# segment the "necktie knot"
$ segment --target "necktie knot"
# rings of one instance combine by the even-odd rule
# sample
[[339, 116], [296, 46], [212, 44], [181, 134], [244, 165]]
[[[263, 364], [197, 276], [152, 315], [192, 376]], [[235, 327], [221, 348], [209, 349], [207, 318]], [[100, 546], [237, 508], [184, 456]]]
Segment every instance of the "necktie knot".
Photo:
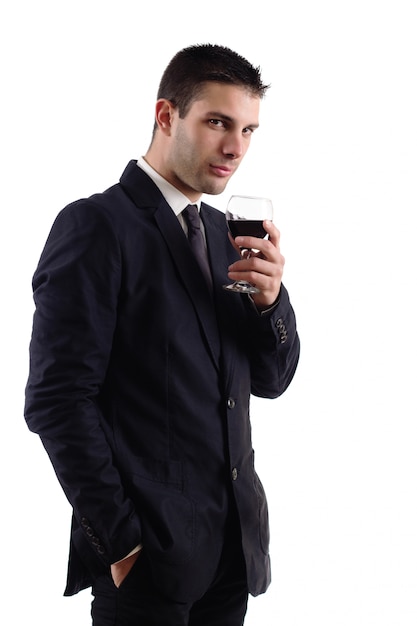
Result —
[[196, 205], [188, 205], [183, 212], [189, 229], [194, 229], [192, 228], [200, 229], [200, 219], [198, 209]]

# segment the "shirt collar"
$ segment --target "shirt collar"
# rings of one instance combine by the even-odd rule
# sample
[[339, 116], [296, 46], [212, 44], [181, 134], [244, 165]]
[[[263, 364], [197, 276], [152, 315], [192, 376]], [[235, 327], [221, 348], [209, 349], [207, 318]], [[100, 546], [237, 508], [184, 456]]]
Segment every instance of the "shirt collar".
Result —
[[191, 202], [187, 197], [164, 178], [155, 170], [151, 167], [143, 157], [139, 157], [137, 164], [153, 181], [159, 189], [177, 217], [181, 213], [186, 206], [190, 204], [195, 204], [200, 211], [201, 199], [195, 202]]

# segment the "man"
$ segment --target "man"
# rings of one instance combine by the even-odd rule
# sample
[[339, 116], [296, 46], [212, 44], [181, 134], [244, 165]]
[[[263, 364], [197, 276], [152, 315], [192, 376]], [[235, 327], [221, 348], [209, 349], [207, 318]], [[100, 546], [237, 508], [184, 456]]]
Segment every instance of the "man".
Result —
[[[279, 232], [271, 222], [263, 223], [269, 239], [241, 237], [230, 243], [224, 214], [201, 201], [201, 194], [221, 194], [245, 154], [258, 123], [259, 103], [266, 90], [258, 71], [241, 56], [222, 46], [204, 45], [185, 48], [172, 59], [162, 78], [156, 103], [154, 134], [145, 157], [129, 163], [119, 182], [105, 192], [71, 204], [58, 215], [45, 246], [33, 282], [36, 307], [31, 345], [31, 366], [27, 389], [25, 415], [29, 428], [40, 435], [73, 511], [72, 530], [66, 596], [92, 585], [93, 593], [92, 615], [94, 626], [184, 625], [237, 626], [243, 624], [248, 594], [262, 594], [270, 583], [267, 506], [262, 486], [255, 472], [249, 421], [249, 394], [273, 398], [284, 392], [296, 371], [299, 348], [295, 319], [285, 287], [281, 283], [284, 261], [279, 248]], [[195, 230], [183, 211], [190, 204], [197, 205], [201, 217], [198, 221], [210, 270], [207, 282], [186, 237]], [[260, 291], [251, 297], [226, 292], [221, 285], [236, 279], [255, 283]], [[240, 258], [239, 245], [260, 250], [253, 258]]]

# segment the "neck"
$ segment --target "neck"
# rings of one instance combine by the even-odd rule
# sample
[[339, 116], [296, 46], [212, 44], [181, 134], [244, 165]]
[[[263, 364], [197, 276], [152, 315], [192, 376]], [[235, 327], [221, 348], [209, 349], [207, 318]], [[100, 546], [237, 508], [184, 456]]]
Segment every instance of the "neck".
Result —
[[175, 172], [171, 172], [166, 163], [162, 155], [166, 152], [158, 145], [157, 139], [154, 140], [143, 158], [157, 173], [182, 193], [189, 199], [192, 204], [199, 201], [203, 193], [198, 192], [187, 186], [176, 176]]

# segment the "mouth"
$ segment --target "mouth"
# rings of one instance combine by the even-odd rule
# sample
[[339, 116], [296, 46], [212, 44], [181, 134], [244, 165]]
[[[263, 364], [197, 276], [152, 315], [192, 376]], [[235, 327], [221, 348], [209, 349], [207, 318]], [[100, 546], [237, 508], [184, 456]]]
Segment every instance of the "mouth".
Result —
[[213, 173], [219, 177], [230, 177], [233, 173], [234, 170], [228, 166], [222, 165], [210, 164], [210, 168], [213, 172]]

